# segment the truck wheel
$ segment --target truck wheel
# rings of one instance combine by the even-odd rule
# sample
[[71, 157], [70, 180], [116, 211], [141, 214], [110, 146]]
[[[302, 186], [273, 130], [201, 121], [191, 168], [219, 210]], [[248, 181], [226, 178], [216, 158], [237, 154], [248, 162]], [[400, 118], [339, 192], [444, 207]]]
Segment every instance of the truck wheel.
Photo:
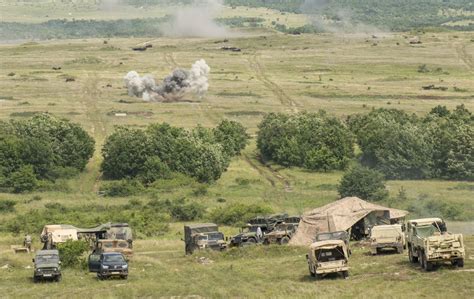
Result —
[[121, 276], [122, 279], [127, 280], [128, 279], [128, 275], [125, 275]]
[[417, 250], [418, 260], [421, 267], [423, 267], [423, 260], [424, 252], [420, 250]]
[[35, 276], [33, 278], [33, 282], [36, 283], [40, 282], [39, 281], [39, 278]]
[[56, 282], [60, 282], [61, 280], [61, 275], [57, 275], [59, 276], [56, 276], [55, 280]]
[[287, 237], [283, 237], [280, 241], [280, 245], [285, 245], [289, 243], [289, 238]]
[[401, 246], [397, 248], [397, 253], [402, 254], [403, 252], [403, 246]]
[[343, 271], [342, 274], [344, 279], [348, 279], [349, 275], [349, 272], [347, 271]]
[[458, 262], [456, 263], [459, 268], [460, 268], [464, 267], [464, 259], [462, 258], [456, 261]]
[[264, 245], [269, 245], [270, 243], [268, 239], [265, 239], [263, 242]]
[[413, 254], [413, 250], [411, 246], [408, 246], [408, 253], [409, 259], [411, 263], [417, 263], [418, 261], [418, 257], [415, 257]]
[[427, 261], [426, 257], [423, 253], [421, 256], [421, 259], [422, 267], [425, 271], [429, 272], [427, 271], [432, 271], [433, 269], [433, 265], [432, 263]]
[[256, 240], [253, 238], [249, 238], [246, 243], [249, 243], [246, 245], [255, 245], [256, 244]]
[[311, 266], [309, 266], [309, 270], [311, 277], [316, 277], [316, 273], [312, 271]]

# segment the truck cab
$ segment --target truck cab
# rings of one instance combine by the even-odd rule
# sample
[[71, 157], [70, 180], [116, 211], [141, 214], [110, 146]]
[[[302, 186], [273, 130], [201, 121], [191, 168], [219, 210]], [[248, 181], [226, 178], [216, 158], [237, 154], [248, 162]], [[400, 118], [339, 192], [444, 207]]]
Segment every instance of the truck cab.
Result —
[[348, 252], [346, 244], [343, 240], [333, 240], [317, 241], [310, 245], [308, 254], [306, 256], [308, 264], [310, 275], [317, 278], [321, 278], [326, 275], [332, 273], [341, 273], [345, 279], [349, 276], [348, 259]]
[[371, 228], [369, 239], [370, 239], [370, 244], [371, 254], [375, 255], [382, 250], [389, 249], [395, 249], [399, 254], [403, 253], [403, 249], [405, 245], [405, 237], [402, 231], [402, 226], [399, 224], [394, 224], [392, 225], [378, 225]]

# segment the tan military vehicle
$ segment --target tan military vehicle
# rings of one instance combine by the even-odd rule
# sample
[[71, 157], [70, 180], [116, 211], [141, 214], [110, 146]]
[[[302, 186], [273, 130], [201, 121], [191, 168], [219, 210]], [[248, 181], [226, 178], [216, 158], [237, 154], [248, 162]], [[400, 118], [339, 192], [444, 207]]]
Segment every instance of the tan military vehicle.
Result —
[[292, 236], [296, 230], [296, 228], [293, 223], [288, 223], [282, 222], [284, 223], [277, 224], [274, 229], [274, 230], [269, 233], [265, 234], [263, 244], [267, 245], [272, 244], [278, 244], [283, 245], [288, 244]]
[[133, 250], [130, 246], [129, 242], [125, 240], [115, 239], [99, 239], [98, 241], [97, 239], [95, 246], [92, 252], [96, 254], [112, 252], [122, 253], [127, 260], [133, 256]]
[[78, 233], [77, 228], [71, 225], [45, 225], [43, 229], [40, 237], [43, 244], [43, 250], [51, 249], [55, 249], [57, 244], [66, 242], [68, 240], [78, 240]]
[[311, 244], [309, 248], [309, 252], [306, 256], [309, 268], [310, 275], [317, 278], [321, 278], [326, 275], [332, 273], [341, 273], [345, 279], [349, 276], [348, 259], [348, 252], [346, 243], [342, 240], [326, 240], [324, 241], [317, 241]]
[[460, 267], [464, 266], [465, 251], [464, 247], [462, 234], [454, 234], [447, 232], [446, 223], [440, 218], [427, 218], [423, 219], [409, 220], [406, 224], [406, 237], [409, 260], [413, 263], [419, 262], [423, 269], [427, 271], [433, 270], [435, 265], [450, 261], [452, 265]]
[[211, 223], [206, 223], [202, 224], [185, 225], [184, 230], [185, 254], [192, 254], [196, 250], [210, 249], [213, 250], [222, 251], [227, 249], [227, 243], [225, 242], [223, 233], [218, 231], [218, 225]]
[[397, 253], [402, 253], [405, 245], [405, 237], [402, 231], [402, 226], [399, 224], [392, 225], [379, 225], [371, 227], [370, 236], [370, 244], [371, 254], [375, 255], [383, 250], [389, 249], [393, 249], [397, 251]]

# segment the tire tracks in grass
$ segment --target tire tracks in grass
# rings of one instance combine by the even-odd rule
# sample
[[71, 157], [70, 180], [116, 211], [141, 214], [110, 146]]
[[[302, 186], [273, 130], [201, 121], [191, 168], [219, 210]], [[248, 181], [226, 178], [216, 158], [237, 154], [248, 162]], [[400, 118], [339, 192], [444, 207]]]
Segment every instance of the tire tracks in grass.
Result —
[[270, 80], [261, 64], [258, 59], [258, 55], [255, 53], [248, 57], [248, 61], [251, 67], [254, 71], [257, 79], [263, 83], [265, 87], [273, 93], [278, 99], [281, 103], [283, 105], [291, 108], [292, 112], [298, 113], [298, 105], [295, 100], [294, 100], [288, 95], [285, 92], [279, 85]]
[[254, 162], [247, 153], [243, 153], [242, 156], [246, 162], [271, 184], [272, 187], [276, 187], [276, 183], [278, 182], [283, 185], [286, 192], [292, 192], [293, 190], [289, 181], [284, 177], [261, 159], [261, 157], [257, 157], [257, 163]]
[[465, 44], [457, 44], [455, 48], [459, 58], [468, 68], [472, 73], [474, 70], [474, 59], [469, 53], [468, 55], [467, 49], [466, 51], [467, 45]]

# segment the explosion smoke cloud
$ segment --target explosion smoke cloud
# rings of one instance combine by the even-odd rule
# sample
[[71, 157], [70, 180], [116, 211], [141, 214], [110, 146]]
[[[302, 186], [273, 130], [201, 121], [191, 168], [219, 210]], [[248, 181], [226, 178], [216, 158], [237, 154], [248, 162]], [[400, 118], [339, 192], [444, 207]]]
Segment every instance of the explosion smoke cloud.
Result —
[[151, 75], [146, 75], [142, 77], [135, 71], [128, 72], [124, 78], [124, 82], [130, 96], [141, 97], [144, 101], [153, 102], [165, 102], [176, 101], [184, 97], [185, 94], [192, 93], [202, 96], [209, 89], [208, 77], [210, 72], [210, 68], [205, 61], [202, 59], [195, 62], [192, 66], [190, 70], [176, 69], [168, 76], [164, 78], [161, 84], [157, 85], [154, 79]]

